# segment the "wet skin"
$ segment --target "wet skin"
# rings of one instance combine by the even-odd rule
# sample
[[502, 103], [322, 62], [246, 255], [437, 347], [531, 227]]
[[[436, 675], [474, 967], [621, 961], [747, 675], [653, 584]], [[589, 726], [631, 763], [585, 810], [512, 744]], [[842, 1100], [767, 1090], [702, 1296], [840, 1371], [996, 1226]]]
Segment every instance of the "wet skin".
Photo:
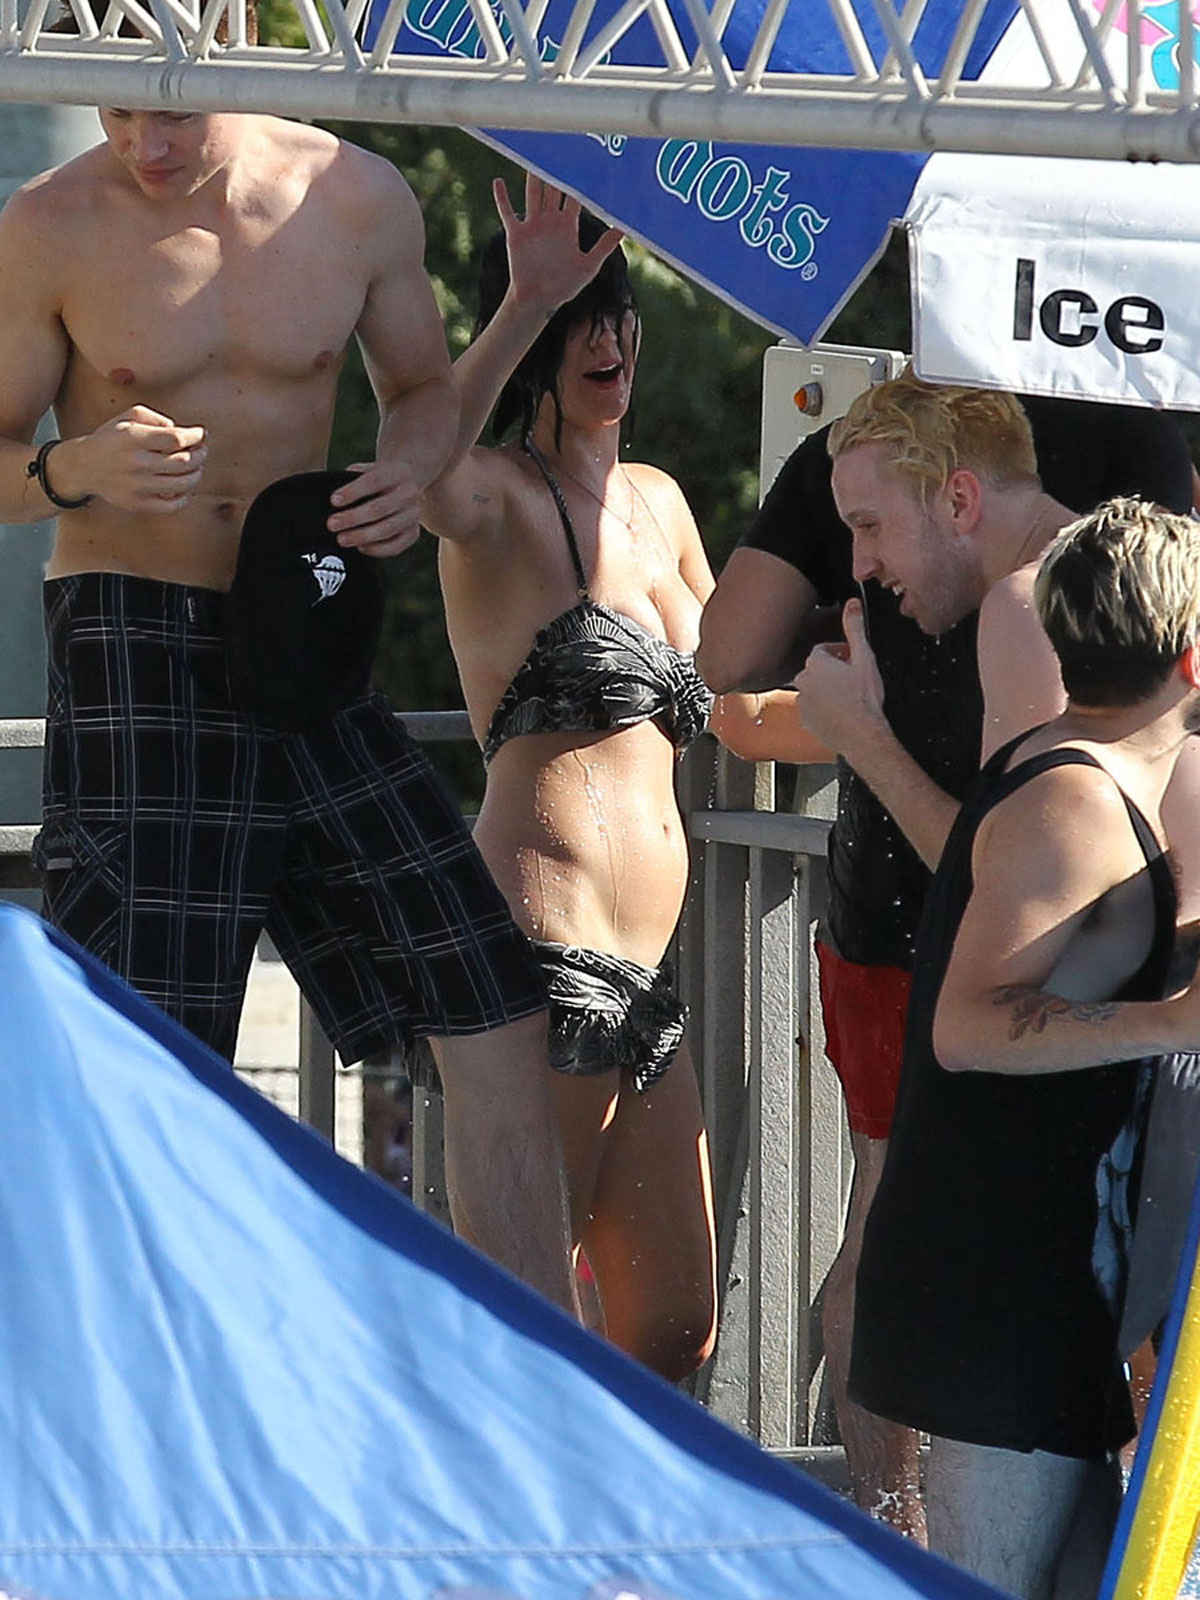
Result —
[[[674, 932], [688, 880], [686, 836], [675, 793], [675, 751], [663, 728], [649, 720], [618, 732], [521, 735], [503, 744], [492, 760], [475, 837], [520, 923], [536, 938], [580, 945], [657, 967]], [[696, 1079], [684, 1047], [661, 1082], [641, 1096], [616, 1069], [589, 1078], [551, 1074], [568, 1173], [573, 1231], [596, 1275], [608, 1337], [667, 1377], [681, 1379], [710, 1351], [715, 1328], [715, 1249], [707, 1154]], [[677, 484], [652, 466], [619, 462], [618, 436], [633, 377], [636, 343], [633, 327], [581, 320], [571, 329], [557, 380], [563, 427], [557, 438], [553, 402], [543, 398], [532, 435], [565, 497], [592, 599], [624, 614], [679, 650], [695, 650], [702, 604], [713, 584], [691, 513]], [[474, 729], [480, 739], [539, 631], [581, 599], [562, 524], [550, 490], [534, 462], [513, 442], [498, 448], [466, 448], [463, 461], [426, 498], [425, 523], [442, 538], [439, 556], [448, 627]], [[572, 300], [597, 266], [581, 260], [576, 209], [530, 179], [524, 222], [497, 196], [507, 233], [514, 280], [532, 285], [531, 301], [511, 288], [499, 313], [457, 366], [474, 440], [503, 381], [557, 306]]]
[[244, 512], [257, 491], [281, 476], [325, 465], [337, 380], [348, 341], [360, 335], [386, 411], [394, 399], [407, 407], [427, 379], [429, 436], [447, 431], [450, 379], [441, 326], [420, 261], [422, 230], [412, 195], [387, 165], [317, 130], [268, 118], [103, 111], [104, 143], [28, 186], [11, 205], [0, 233], [0, 322], [13, 379], [0, 406], [0, 429], [10, 440], [26, 436], [49, 403], [65, 441], [52, 455], [51, 478], [63, 496], [92, 493], [91, 505], [62, 515], [50, 575], [106, 570], [218, 588], [229, 586]]

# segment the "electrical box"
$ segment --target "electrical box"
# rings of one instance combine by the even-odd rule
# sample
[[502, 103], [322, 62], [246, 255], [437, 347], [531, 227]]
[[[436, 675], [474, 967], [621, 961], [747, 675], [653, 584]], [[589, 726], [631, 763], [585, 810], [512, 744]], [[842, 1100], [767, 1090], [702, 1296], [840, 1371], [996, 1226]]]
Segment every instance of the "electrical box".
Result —
[[764, 355], [760, 452], [760, 501], [765, 496], [782, 464], [804, 438], [844, 414], [856, 396], [866, 388], [898, 375], [908, 358], [899, 351], [818, 344], [809, 349], [786, 341], [768, 349]]

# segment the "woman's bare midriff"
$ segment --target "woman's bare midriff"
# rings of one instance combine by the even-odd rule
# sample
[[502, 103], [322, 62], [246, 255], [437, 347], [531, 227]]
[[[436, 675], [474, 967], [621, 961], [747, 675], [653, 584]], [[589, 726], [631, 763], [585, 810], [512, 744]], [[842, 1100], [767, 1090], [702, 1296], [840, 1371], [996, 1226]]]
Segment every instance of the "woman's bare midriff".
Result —
[[658, 724], [647, 722], [615, 733], [593, 736], [546, 734], [518, 736], [500, 748], [490, 766], [487, 792], [475, 830], [475, 839], [520, 925], [535, 938], [594, 948], [654, 967], [661, 960], [682, 909], [688, 870], [686, 833], [674, 793], [674, 750]]

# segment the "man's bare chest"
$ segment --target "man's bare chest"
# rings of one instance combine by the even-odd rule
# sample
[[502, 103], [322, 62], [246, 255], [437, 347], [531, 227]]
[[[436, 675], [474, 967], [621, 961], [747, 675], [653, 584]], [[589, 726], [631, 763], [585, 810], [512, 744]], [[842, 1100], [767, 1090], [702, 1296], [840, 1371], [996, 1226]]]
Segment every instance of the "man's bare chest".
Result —
[[273, 236], [227, 241], [197, 228], [166, 239], [131, 241], [128, 251], [110, 251], [64, 299], [61, 317], [76, 360], [91, 380], [123, 391], [171, 392], [194, 380], [242, 375], [249, 381], [302, 381], [336, 365], [362, 312], [367, 287], [352, 260], [338, 264], [308, 230], [289, 240], [283, 228]]

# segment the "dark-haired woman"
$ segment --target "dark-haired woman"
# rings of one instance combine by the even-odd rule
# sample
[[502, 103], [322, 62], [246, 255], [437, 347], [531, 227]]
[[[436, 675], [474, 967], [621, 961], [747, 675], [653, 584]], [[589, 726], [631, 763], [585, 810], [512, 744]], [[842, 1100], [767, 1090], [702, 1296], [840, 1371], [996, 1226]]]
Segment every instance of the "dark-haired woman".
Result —
[[[693, 518], [675, 480], [650, 465], [621, 462], [618, 447], [638, 354], [640, 325], [618, 234], [581, 215], [578, 205], [531, 177], [519, 219], [501, 182], [494, 191], [504, 229], [484, 257], [479, 334], [456, 366], [462, 401], [459, 457], [427, 493], [422, 520], [441, 539], [440, 562], [449, 631], [469, 710], [487, 765], [487, 789], [474, 835], [492, 872], [539, 952], [551, 994], [551, 1073], [569, 1179], [575, 1243], [584, 1248], [598, 1286], [608, 1336], [672, 1380], [684, 1377], [711, 1352], [715, 1326], [715, 1250], [707, 1152], [696, 1080], [683, 1039], [683, 1015], [662, 962], [681, 909], [687, 879], [687, 845], [674, 791], [675, 759], [706, 726], [712, 702], [692, 663], [702, 606], [714, 584]], [[492, 449], [474, 445], [497, 401], [496, 435], [519, 423], [516, 436]]]

